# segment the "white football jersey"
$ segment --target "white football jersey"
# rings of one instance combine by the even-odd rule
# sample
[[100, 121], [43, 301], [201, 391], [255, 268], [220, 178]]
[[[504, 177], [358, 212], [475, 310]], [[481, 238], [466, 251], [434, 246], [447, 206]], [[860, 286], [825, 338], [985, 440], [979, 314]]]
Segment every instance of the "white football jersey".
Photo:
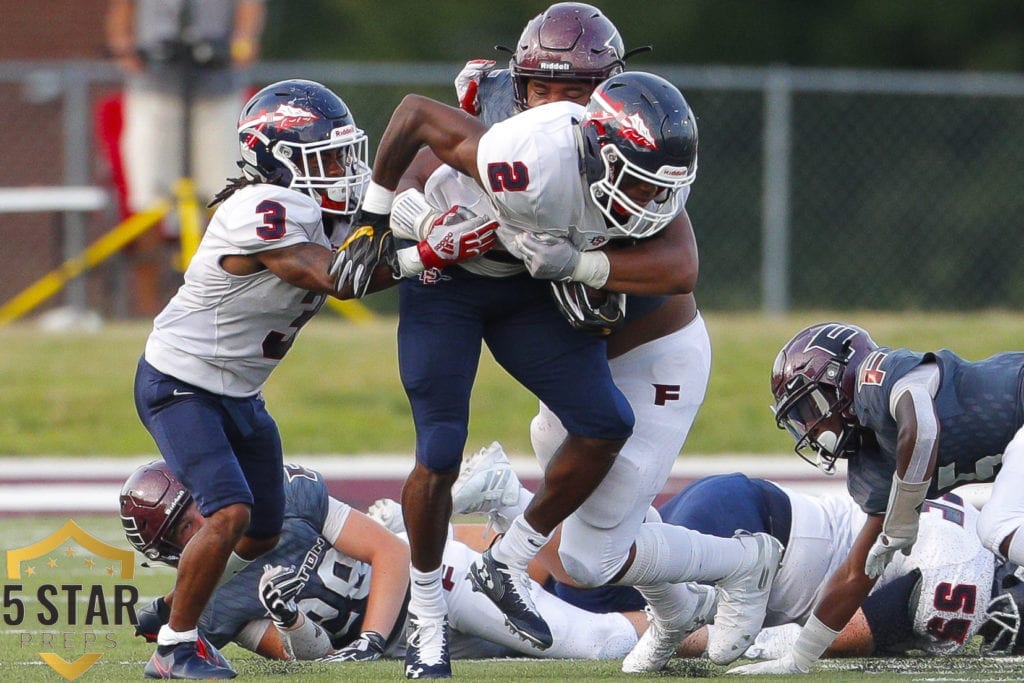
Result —
[[[913, 616], [913, 634], [907, 634], [907, 649], [919, 649], [932, 654], [951, 654], [960, 650], [976, 633], [985, 619], [985, 610], [990, 597], [994, 571], [994, 556], [982, 546], [976, 532], [977, 509], [953, 499], [926, 500], [921, 514], [918, 538], [909, 556], [897, 553], [876, 584], [872, 592], [916, 570], [922, 574], [917, 589], [906, 607]], [[791, 538], [769, 596], [765, 626], [806, 622], [829, 577], [847, 557], [855, 539], [866, 520], [866, 515], [849, 496], [808, 496], [787, 490], [793, 506]], [[767, 640], [759, 638], [759, 647], [766, 647]]]
[[320, 206], [308, 195], [275, 185], [261, 184], [240, 188], [218, 207], [185, 273], [183, 285], [156, 318], [146, 346], [145, 359], [158, 370], [214, 393], [236, 397], [250, 396], [259, 392], [274, 368], [289, 349], [302, 325], [316, 313], [327, 296], [289, 285], [268, 270], [242, 276], [229, 274], [219, 265], [223, 256], [255, 253], [311, 242], [330, 249], [331, 245], [324, 231]]
[[573, 102], [558, 102], [535, 107], [494, 125], [483, 135], [478, 144], [477, 163], [480, 178], [501, 222], [512, 228], [567, 237], [582, 251], [603, 246], [609, 238], [603, 214], [589, 195], [589, 186], [582, 172], [580, 138], [576, 124], [583, 118], [585, 108]]
[[918, 538], [909, 557], [898, 552], [881, 578], [879, 584], [918, 569], [921, 574], [918, 591], [910, 607], [913, 618], [913, 640], [908, 646], [931, 654], [952, 654], [961, 650], [977, 632], [986, 618], [986, 608], [991, 596], [995, 562], [994, 555], [982, 546], [976, 530], [979, 513], [971, 504], [943, 498], [924, 501]]

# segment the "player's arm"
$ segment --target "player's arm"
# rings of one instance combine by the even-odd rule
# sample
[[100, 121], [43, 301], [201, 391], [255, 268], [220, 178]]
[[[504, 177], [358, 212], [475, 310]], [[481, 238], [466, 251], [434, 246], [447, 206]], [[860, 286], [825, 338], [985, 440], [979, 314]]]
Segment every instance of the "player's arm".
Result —
[[376, 632], [386, 639], [393, 629], [402, 607], [408, 586], [410, 557], [408, 545], [385, 528], [362, 513], [353, 509], [333, 545], [341, 553], [370, 565], [372, 569], [372, 578], [362, 630]]
[[684, 210], [663, 229], [653, 236], [636, 242], [625, 248], [605, 248], [604, 252], [609, 261], [609, 273], [603, 289], [629, 294], [652, 295], [691, 293], [696, 286], [699, 266], [698, 250], [688, 213]]
[[879, 576], [897, 550], [908, 556], [917, 539], [920, 511], [928, 491], [934, 471], [939, 441], [939, 423], [934, 402], [928, 387], [928, 377], [937, 372], [936, 366], [928, 365], [917, 369], [898, 382], [892, 392], [891, 411], [897, 425], [897, 463], [881, 533], [868, 555], [866, 570], [869, 575]]
[[373, 167], [372, 181], [389, 190], [395, 190], [402, 176], [412, 163], [421, 147], [427, 146], [440, 161], [479, 181], [476, 163], [478, 141], [487, 130], [482, 122], [462, 110], [419, 95], [407, 95], [395, 110], [380, 140]]
[[692, 292], [696, 284], [699, 264], [696, 242], [688, 215], [684, 210], [655, 235], [622, 247], [616, 241], [601, 250], [580, 251], [568, 239], [525, 231], [517, 231], [505, 238], [510, 250], [522, 259], [528, 271], [536, 278], [578, 282], [593, 288], [628, 294], [647, 295], [668, 295]]

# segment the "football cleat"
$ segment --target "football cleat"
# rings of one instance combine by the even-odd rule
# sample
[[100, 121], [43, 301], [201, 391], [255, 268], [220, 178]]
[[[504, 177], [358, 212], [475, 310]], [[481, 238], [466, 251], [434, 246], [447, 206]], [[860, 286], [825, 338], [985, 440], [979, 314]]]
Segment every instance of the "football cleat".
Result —
[[735, 661], [753, 643], [763, 624], [770, 590], [781, 561], [783, 550], [782, 544], [775, 538], [765, 533], [751, 534], [740, 530], [735, 535], [747, 548], [752, 560], [747, 567], [739, 570], [718, 582], [719, 597], [714, 630], [709, 636], [707, 650], [709, 658], [716, 664], [725, 665]]
[[453, 512], [459, 514], [487, 513], [493, 526], [501, 533], [506, 532], [510, 522], [518, 513], [510, 515], [502, 514], [504, 510], [519, 503], [521, 484], [500, 444], [495, 441], [475, 454], [465, 463], [459, 476], [452, 488]]
[[384, 526], [393, 533], [398, 534], [406, 532], [404, 522], [402, 508], [401, 504], [394, 500], [389, 498], [383, 498], [375, 501], [367, 510], [367, 516]]
[[543, 650], [548, 649], [554, 643], [550, 628], [538, 611], [529, 592], [528, 578], [525, 572], [513, 572], [506, 564], [496, 561], [491, 554], [491, 550], [487, 550], [470, 565], [467, 578], [471, 582], [473, 590], [482, 593], [495, 604], [505, 617], [505, 622], [512, 632], [536, 648]]
[[649, 605], [646, 609], [649, 626], [634, 647], [623, 660], [622, 669], [623, 673], [641, 673], [661, 671], [675, 654], [678, 644], [691, 633], [707, 623], [715, 614], [717, 592], [714, 587], [695, 584], [687, 584], [690, 591], [698, 595], [695, 609], [682, 612], [679, 618], [671, 622], [660, 620]]
[[144, 670], [144, 674], [147, 678], [160, 679], [227, 679], [236, 677], [236, 672], [219, 651], [202, 636], [196, 641], [190, 641], [167, 646], [158, 646]]
[[452, 677], [448, 642], [449, 630], [447, 616], [437, 619], [422, 619], [410, 612], [408, 618], [407, 646], [405, 656], [405, 677], [411, 679], [440, 679]]

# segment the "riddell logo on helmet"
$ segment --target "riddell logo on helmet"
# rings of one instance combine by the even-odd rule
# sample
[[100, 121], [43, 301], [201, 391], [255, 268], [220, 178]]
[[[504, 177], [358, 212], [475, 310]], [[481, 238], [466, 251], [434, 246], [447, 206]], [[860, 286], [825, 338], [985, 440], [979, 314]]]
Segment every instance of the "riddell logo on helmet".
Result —
[[553, 62], [549, 61], [541, 61], [539, 65], [539, 69], [564, 72], [570, 72], [572, 69], [572, 64], [564, 61]]
[[[69, 519], [61, 528], [37, 543], [6, 551], [6, 582], [3, 588], [2, 619], [7, 626], [18, 627], [19, 649], [47, 649], [37, 652], [39, 658], [64, 678], [72, 680], [80, 676], [101, 658], [103, 652], [87, 652], [69, 660], [54, 651], [59, 648], [68, 651], [97, 648], [113, 651], [118, 645], [115, 634], [109, 627], [135, 624], [137, 619], [134, 607], [139, 598], [138, 589], [133, 584], [116, 581], [134, 579], [134, 552], [105, 543], [84, 530]], [[30, 630], [36, 624], [41, 630]]]

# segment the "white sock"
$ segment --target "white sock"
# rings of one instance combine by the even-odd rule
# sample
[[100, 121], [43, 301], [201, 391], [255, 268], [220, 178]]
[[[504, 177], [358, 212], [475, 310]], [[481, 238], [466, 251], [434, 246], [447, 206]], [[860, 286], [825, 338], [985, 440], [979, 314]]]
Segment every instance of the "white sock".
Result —
[[495, 560], [515, 569], [525, 571], [528, 564], [548, 541], [551, 536], [542, 534], [533, 529], [523, 515], [519, 515], [513, 522], [507, 533], [492, 547], [491, 552]]
[[434, 570], [423, 572], [414, 567], [410, 567], [410, 593], [409, 612], [421, 618], [441, 618], [446, 614], [447, 610], [443, 595], [441, 577], [442, 571], [440, 567]]
[[227, 561], [223, 572], [216, 586], [218, 588], [232, 579], [236, 575], [242, 571], [251, 564], [254, 560], [248, 560], [241, 557], [233, 550]]
[[163, 646], [174, 645], [185, 642], [195, 642], [198, 638], [198, 629], [196, 628], [183, 632], [177, 632], [171, 629], [170, 625], [163, 624], [158, 633], [157, 644]]
[[688, 581], [718, 581], [743, 567], [747, 561], [747, 551], [737, 538], [719, 538], [673, 525], [653, 523], [644, 523], [637, 535], [635, 559], [619, 583], [624, 585], [649, 586], [665, 583], [680, 583]]

